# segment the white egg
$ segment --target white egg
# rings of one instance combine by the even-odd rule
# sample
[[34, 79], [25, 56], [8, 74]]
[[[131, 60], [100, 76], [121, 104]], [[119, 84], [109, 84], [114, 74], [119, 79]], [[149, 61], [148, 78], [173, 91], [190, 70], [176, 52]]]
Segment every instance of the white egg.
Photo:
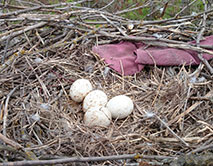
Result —
[[88, 94], [85, 98], [83, 102], [83, 109], [85, 112], [89, 109], [93, 107], [100, 106], [105, 106], [107, 104], [108, 98], [107, 96], [103, 91], [99, 90], [95, 90], [93, 91], [92, 91], [89, 93]]
[[105, 107], [97, 106], [98, 107], [93, 107], [87, 110], [87, 111], [84, 116], [84, 122], [87, 126], [91, 127], [95, 126], [106, 127], [110, 125], [111, 119], [111, 114], [109, 110]]
[[134, 106], [133, 101], [128, 97], [124, 95], [118, 95], [120, 96], [116, 96], [109, 100], [109, 101], [106, 106], [111, 113], [112, 114], [112, 118], [122, 119], [125, 118], [132, 113]]
[[79, 79], [75, 81], [71, 86], [70, 91], [70, 95], [72, 99], [73, 100], [77, 102], [82, 102], [86, 95], [93, 89], [92, 85], [89, 80], [85, 79]]

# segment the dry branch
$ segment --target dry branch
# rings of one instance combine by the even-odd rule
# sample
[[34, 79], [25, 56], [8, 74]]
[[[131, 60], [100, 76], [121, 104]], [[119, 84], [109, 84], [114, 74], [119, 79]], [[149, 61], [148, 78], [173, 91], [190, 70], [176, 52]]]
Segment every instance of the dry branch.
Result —
[[128, 154], [126, 155], [120, 155], [112, 156], [94, 157], [77, 157], [69, 158], [59, 159], [51, 160], [29, 161], [11, 162], [0, 164], [0, 166], [11, 166], [15, 165], [18, 166], [22, 166], [45, 165], [59, 164], [63, 164], [77, 162], [86, 162], [103, 161], [111, 160], [115, 160], [138, 159], [156, 159], [160, 160], [169, 159], [173, 159], [173, 157], [161, 156], [150, 156], [135, 154]]

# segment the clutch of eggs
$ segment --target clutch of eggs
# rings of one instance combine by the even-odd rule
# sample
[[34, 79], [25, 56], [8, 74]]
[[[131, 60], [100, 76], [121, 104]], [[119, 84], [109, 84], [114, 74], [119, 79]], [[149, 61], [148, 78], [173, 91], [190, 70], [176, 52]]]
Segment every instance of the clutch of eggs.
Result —
[[133, 112], [134, 106], [133, 101], [128, 97], [124, 95], [119, 95], [114, 97], [108, 101], [108, 97], [107, 96], [103, 91], [99, 90], [93, 90], [93, 87], [89, 80], [85, 79], [77, 79], [71, 86], [70, 91], [70, 95], [73, 101], [78, 102], [82, 102], [83, 100], [83, 111], [85, 112], [84, 117], [84, 122], [87, 126], [91, 127], [96, 126], [100, 126], [105, 127], [109, 126], [112, 118], [117, 119], [123, 119], [125, 118]]

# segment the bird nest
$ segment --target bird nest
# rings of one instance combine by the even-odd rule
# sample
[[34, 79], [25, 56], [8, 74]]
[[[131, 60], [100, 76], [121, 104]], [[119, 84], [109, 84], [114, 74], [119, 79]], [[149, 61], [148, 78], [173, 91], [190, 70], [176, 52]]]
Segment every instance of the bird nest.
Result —
[[[36, 161], [38, 165], [46, 160], [45, 164], [62, 163], [84, 161], [85, 165], [97, 164], [108, 165], [140, 165], [162, 165], [171, 164], [182, 165], [174, 160], [181, 156], [184, 161], [188, 161], [185, 156], [192, 155], [190, 159], [192, 163], [197, 159], [194, 154], [199, 155], [203, 162], [212, 161], [212, 157], [204, 156], [210, 153], [213, 146], [213, 96], [212, 69], [213, 61], [204, 61], [198, 66], [185, 66], [185, 65], [169, 67], [147, 66], [141, 72], [131, 76], [121, 75], [110, 69], [103, 59], [91, 51], [93, 46], [108, 43], [116, 43], [126, 38], [122, 33], [132, 36], [134, 41], [134, 36], [151, 36], [156, 32], [162, 33], [165, 38], [174, 42], [178, 40], [187, 41], [197, 39], [209, 35], [213, 32], [205, 17], [211, 17], [212, 9], [195, 15], [178, 17], [153, 21], [144, 21], [130, 20], [115, 13], [111, 14], [107, 11], [85, 7], [79, 7], [77, 2], [72, 3], [63, 3], [51, 5], [38, 5], [34, 6], [30, 3], [25, 6], [10, 4], [5, 4], [4, 8], [7, 12], [0, 15], [1, 25], [0, 41], [1, 53], [0, 79], [1, 119], [1, 152], [0, 157], [2, 162], [10, 161], [18, 164], [20, 160], [28, 160], [29, 165]], [[109, 98], [123, 94], [129, 96], [134, 102], [134, 112], [125, 119], [118, 120], [113, 119], [109, 127], [95, 127], [91, 128], [84, 125], [82, 105], [71, 100], [69, 93], [70, 86], [78, 78], [89, 79], [95, 88], [103, 90]], [[127, 27], [129, 23], [134, 24], [134, 29], [130, 32]], [[205, 26], [199, 26], [200, 22], [205, 23]], [[169, 30], [164, 25], [173, 27]], [[205, 48], [198, 47], [202, 52]]]

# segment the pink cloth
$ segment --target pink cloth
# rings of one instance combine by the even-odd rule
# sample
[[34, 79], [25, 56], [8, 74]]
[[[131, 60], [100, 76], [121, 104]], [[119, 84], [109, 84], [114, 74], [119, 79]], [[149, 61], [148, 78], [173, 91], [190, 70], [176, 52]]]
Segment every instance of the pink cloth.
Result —
[[[94, 46], [92, 50], [96, 53], [102, 58], [104, 58], [105, 62], [114, 70], [121, 74], [128, 75], [132, 75], [139, 72], [143, 69], [145, 65], [155, 65], [164, 66], [183, 65], [181, 64], [190, 65], [196, 65], [201, 62], [197, 56], [197, 52], [195, 51], [179, 49], [162, 47], [154, 47], [154, 46], [144, 49], [147, 45], [142, 43], [136, 43], [123, 41], [117, 44], [110, 44], [98, 46]], [[208, 37], [207, 37], [199, 44], [204, 45], [213, 46], [213, 35]], [[208, 60], [212, 59], [213, 55], [203, 54], [203, 57]], [[190, 43], [196, 43], [194, 41]]]

